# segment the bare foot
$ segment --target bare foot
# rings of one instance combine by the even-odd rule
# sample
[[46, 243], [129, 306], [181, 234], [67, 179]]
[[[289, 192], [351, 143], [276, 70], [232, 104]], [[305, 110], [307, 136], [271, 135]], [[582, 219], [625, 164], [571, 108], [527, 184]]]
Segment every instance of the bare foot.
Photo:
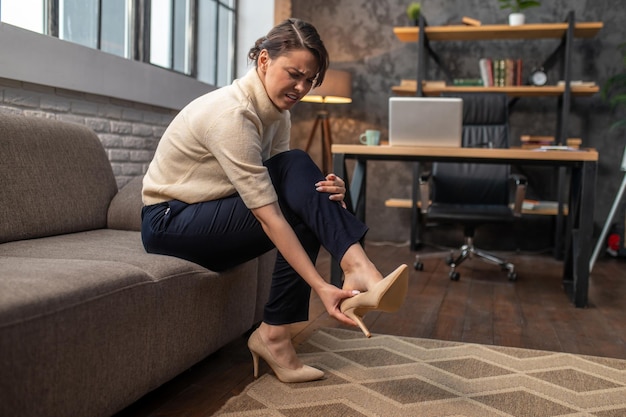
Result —
[[355, 244], [348, 249], [341, 261], [341, 267], [344, 272], [344, 278], [343, 289], [348, 290], [357, 290], [363, 292], [372, 288], [375, 284], [383, 279], [382, 275], [371, 261], [367, 257], [363, 249], [360, 244]]

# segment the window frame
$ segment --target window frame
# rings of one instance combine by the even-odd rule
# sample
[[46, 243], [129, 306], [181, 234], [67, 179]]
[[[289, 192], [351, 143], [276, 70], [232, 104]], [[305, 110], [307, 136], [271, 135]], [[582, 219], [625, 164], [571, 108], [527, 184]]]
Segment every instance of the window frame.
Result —
[[[211, 2], [216, 9], [214, 27], [210, 29], [213, 33], [213, 45], [209, 45], [212, 52], [203, 56], [212, 58], [206, 65], [214, 67], [208, 80], [203, 81], [213, 85], [224, 85], [229, 84], [236, 78], [238, 71], [237, 65], [238, 17], [239, 4], [238, 0], [170, 0], [171, 20], [169, 55], [169, 65], [165, 66], [152, 63], [150, 57], [150, 51], [151, 0], [129, 0], [130, 12], [126, 24], [130, 26], [128, 40], [130, 47], [125, 52], [124, 58], [139, 61], [191, 77], [195, 79], [199, 78], [198, 48], [205, 45], [198, 39], [199, 33], [199, 14], [200, 2]], [[44, 34], [60, 39], [60, 0], [42, 0], [44, 19]], [[183, 51], [177, 50], [175, 42], [175, 14], [174, 9], [176, 1], [184, 1], [187, 25], [183, 30], [184, 42]], [[102, 2], [107, 0], [97, 0], [97, 12], [96, 49], [102, 51]], [[176, 53], [183, 54], [182, 70], [175, 68]], [[220, 53], [223, 42], [230, 46], [234, 49], [226, 54]], [[224, 20], [229, 22], [228, 28], [223, 28], [221, 24], [223, 12], [230, 15]], [[63, 40], [68, 42], [72, 40]]]

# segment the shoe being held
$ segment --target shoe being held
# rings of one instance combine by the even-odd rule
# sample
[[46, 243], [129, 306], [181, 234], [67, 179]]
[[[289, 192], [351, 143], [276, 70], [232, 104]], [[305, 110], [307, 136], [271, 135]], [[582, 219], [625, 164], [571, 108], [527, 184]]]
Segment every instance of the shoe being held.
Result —
[[402, 306], [408, 290], [408, 270], [407, 265], [403, 264], [379, 282], [372, 288], [367, 291], [346, 299], [341, 304], [340, 308], [343, 313], [357, 323], [367, 338], [372, 336], [363, 321], [363, 316], [370, 311], [396, 312]]
[[289, 383], [302, 382], [306, 382], [318, 380], [324, 378], [324, 372], [315, 368], [306, 365], [294, 370], [285, 368], [278, 364], [262, 339], [259, 333], [259, 329], [256, 329], [251, 335], [248, 341], [248, 347], [253, 357], [254, 377], [258, 378], [259, 357], [263, 358], [273, 370], [277, 378], [282, 382]]

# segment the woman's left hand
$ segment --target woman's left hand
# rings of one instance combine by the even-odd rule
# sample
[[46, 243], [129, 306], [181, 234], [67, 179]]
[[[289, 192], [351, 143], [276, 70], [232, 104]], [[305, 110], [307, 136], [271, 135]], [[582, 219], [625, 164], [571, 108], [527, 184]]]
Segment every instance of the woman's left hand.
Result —
[[321, 181], [315, 184], [317, 191], [321, 192], [325, 192], [331, 194], [329, 197], [330, 200], [339, 202], [343, 208], [347, 208], [344, 200], [346, 191], [345, 182], [339, 177], [331, 173], [326, 176], [325, 181]]

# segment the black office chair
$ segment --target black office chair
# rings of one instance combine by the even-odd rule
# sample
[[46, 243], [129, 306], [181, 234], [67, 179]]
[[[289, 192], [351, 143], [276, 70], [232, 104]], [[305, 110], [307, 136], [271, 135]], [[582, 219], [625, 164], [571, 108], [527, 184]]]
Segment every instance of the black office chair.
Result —
[[[492, 254], [480, 250], [474, 246], [473, 239], [476, 228], [481, 224], [510, 222], [521, 215], [521, 208], [525, 193], [526, 181], [520, 176], [512, 176], [509, 165], [466, 163], [433, 163], [431, 173], [420, 178], [420, 200], [423, 213], [429, 221], [444, 223], [459, 223], [464, 225], [465, 241], [458, 256], [451, 255], [446, 259], [451, 268], [449, 278], [456, 281], [461, 277], [457, 269], [462, 262], [474, 256], [497, 265], [508, 272], [508, 278], [513, 281], [518, 279], [513, 264]], [[446, 95], [463, 98], [463, 147], [509, 148], [508, 101], [506, 94], [481, 93]], [[419, 270], [423, 269], [423, 262], [416, 256], [415, 268]], [[511, 208], [511, 198], [514, 194], [513, 208]]]

